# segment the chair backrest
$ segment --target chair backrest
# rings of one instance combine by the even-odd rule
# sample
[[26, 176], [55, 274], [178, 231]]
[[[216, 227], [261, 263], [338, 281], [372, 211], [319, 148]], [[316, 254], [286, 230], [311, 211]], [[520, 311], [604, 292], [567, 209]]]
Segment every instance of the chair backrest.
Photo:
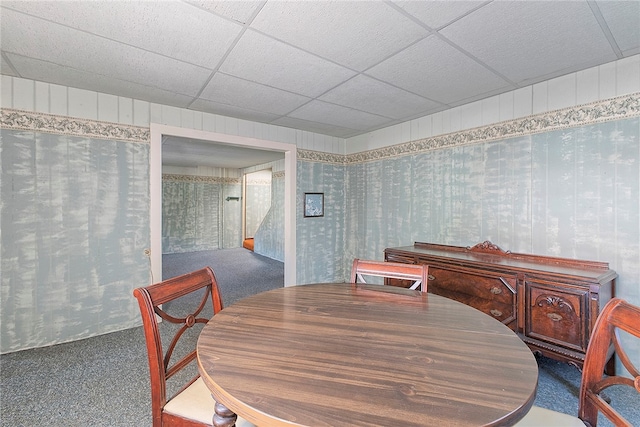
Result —
[[373, 261], [369, 260], [362, 260], [357, 258], [354, 259], [351, 274], [351, 283], [366, 283], [364, 276], [371, 276], [402, 280], [410, 280], [414, 282], [409, 289], [419, 289], [423, 292], [427, 292], [428, 265], [418, 265], [390, 262]]
[[[617, 426], [632, 426], [630, 422], [626, 420], [602, 397], [601, 392], [612, 385], [625, 385], [633, 388], [640, 394], [640, 372], [633, 364], [621, 345], [618, 332], [623, 331], [640, 339], [640, 308], [615, 297], [607, 303], [598, 317], [587, 349], [581, 383], [578, 417], [589, 426], [596, 427], [598, 418], [598, 412], [600, 412]], [[603, 371], [611, 353], [611, 346], [612, 342], [616, 355], [633, 379], [621, 375], [611, 376], [604, 376]]]
[[[137, 288], [132, 292], [138, 301], [142, 319], [148, 355], [151, 385], [153, 426], [162, 425], [162, 415], [164, 407], [170, 399], [167, 398], [167, 380], [191, 364], [196, 358], [196, 340], [184, 333], [197, 324], [206, 324], [210, 319], [203, 316], [203, 311], [210, 299], [213, 311], [212, 315], [222, 310], [223, 306], [214, 272], [208, 267], [206, 268], [173, 278], [145, 287]], [[163, 303], [168, 308], [174, 300], [204, 289], [201, 299], [193, 301], [195, 308], [186, 310], [187, 314], [177, 317], [166, 312], [163, 308]], [[168, 324], [174, 324], [170, 339], [168, 347], [163, 348], [158, 316]], [[198, 379], [197, 373], [174, 394], [178, 394]], [[176, 353], [177, 360], [172, 362], [171, 358], [179, 342], [181, 346], [186, 344], [186, 350], [181, 347]], [[182, 308], [193, 299], [187, 298], [179, 303]]]

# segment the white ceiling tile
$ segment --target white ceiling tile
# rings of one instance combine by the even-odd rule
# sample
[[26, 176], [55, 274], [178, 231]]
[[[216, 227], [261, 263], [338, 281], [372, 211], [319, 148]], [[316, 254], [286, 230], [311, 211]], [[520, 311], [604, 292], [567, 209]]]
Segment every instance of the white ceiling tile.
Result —
[[622, 52], [633, 50], [638, 51], [640, 44], [640, 1], [596, 1], [597, 5], [609, 28], [619, 48]]
[[309, 132], [313, 132], [321, 134], [331, 135], [342, 138], [347, 138], [362, 133], [362, 130], [351, 129], [329, 124], [322, 123], [289, 117], [282, 117], [272, 122], [272, 124], [295, 129], [303, 129]]
[[369, 1], [277, 1], [267, 3], [253, 21], [251, 27], [309, 52], [359, 71], [366, 69], [388, 56], [429, 34], [427, 30], [383, 2]]
[[222, 104], [230, 105], [252, 110], [258, 110], [279, 115], [284, 115], [311, 100], [310, 98], [266, 86], [220, 73], [216, 73], [204, 90], [200, 96], [200, 98]]
[[242, 117], [242, 119], [265, 123], [269, 123], [281, 116], [282, 115], [267, 113], [262, 111], [239, 107], [237, 106], [224, 104], [202, 99], [197, 99], [188, 107], [198, 111], [202, 111], [223, 116], [234, 117]]
[[550, 75], [580, 64], [584, 66], [615, 60], [616, 57], [601, 30], [587, 2], [569, 1], [497, 1], [484, 6], [440, 31], [447, 38], [465, 50], [514, 82], [519, 83], [532, 79], [542, 80]]
[[305, 52], [252, 31], [247, 31], [231, 53], [220, 69], [224, 73], [303, 95], [315, 97], [353, 76], [354, 72]]
[[319, 98], [321, 100], [394, 119], [398, 119], [434, 109], [440, 106], [434, 102], [364, 75], [359, 75], [325, 94]]
[[4, 56], [1, 57], [0, 70], [0, 74], [10, 76], [15, 76], [17, 77], [18, 75], [6, 60]]
[[320, 101], [313, 101], [298, 109], [288, 115], [290, 117], [330, 124], [346, 128], [355, 129], [365, 129], [377, 126], [381, 126], [392, 121], [388, 117], [384, 117], [349, 108]]
[[162, 165], [183, 166], [203, 166], [227, 168], [244, 168], [279, 160], [285, 156], [282, 152], [271, 151], [224, 144], [217, 144], [212, 142], [188, 138], [168, 137], [163, 137], [162, 146]]
[[[62, 66], [158, 88], [186, 95], [196, 95], [211, 74], [209, 70], [99, 37], [90, 34], [19, 13], [3, 9], [2, 46], [3, 51], [30, 57]], [[4, 31], [9, 26], [12, 31]]]
[[445, 25], [466, 14], [470, 11], [487, 2], [485, 1], [429, 1], [402, 0], [393, 2], [408, 13], [415, 17], [428, 26], [433, 29], [437, 29]]
[[450, 104], [501, 88], [508, 88], [508, 83], [504, 80], [439, 38], [434, 36], [416, 44], [367, 71], [368, 74], [402, 88], [444, 104]]
[[20, 73], [21, 77], [38, 81], [48, 82], [66, 86], [89, 90], [162, 104], [183, 107], [188, 106], [193, 98], [141, 84], [128, 82], [97, 74], [74, 69], [33, 59], [7, 54], [9, 59]]
[[248, 0], [232, 1], [227, 0], [223, 1], [199, 0], [188, 0], [186, 1], [199, 7], [243, 24], [247, 23], [256, 10], [265, 2], [263, 1], [252, 1]]
[[149, 1], [21, 1], [19, 2], [6, 2], [8, 6], [31, 15], [106, 38], [187, 62], [212, 69], [216, 67], [243, 27], [186, 3], [174, 1], [153, 2]]
[[[611, 0], [526, 1], [380, 1], [178, 0], [76, 1], [58, 0], [18, 1], [0, 0], [2, 74], [51, 84], [61, 95], [51, 98], [51, 107], [65, 115], [65, 93], [74, 88], [131, 98], [157, 107], [179, 120], [181, 108], [215, 113], [216, 120], [236, 126], [239, 120], [269, 123], [345, 138], [512, 90], [530, 85], [598, 65], [600, 98], [637, 86], [637, 69], [614, 60], [640, 54], [640, 2]], [[537, 105], [515, 102], [514, 118], [519, 107]], [[433, 132], [437, 132], [437, 119], [433, 119]]]

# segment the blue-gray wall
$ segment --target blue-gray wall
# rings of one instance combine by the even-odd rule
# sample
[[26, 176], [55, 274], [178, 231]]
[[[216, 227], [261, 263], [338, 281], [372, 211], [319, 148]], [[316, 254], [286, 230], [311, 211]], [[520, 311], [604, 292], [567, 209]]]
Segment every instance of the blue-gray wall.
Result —
[[241, 202], [237, 200], [226, 200], [228, 196], [236, 198], [241, 196], [241, 184], [239, 179], [203, 176], [166, 174], [163, 176], [162, 215], [162, 249], [164, 254], [189, 252], [227, 248], [236, 248], [241, 247], [242, 234], [241, 229]]
[[[346, 199], [345, 268], [353, 257], [382, 259], [385, 246], [412, 245], [416, 241], [466, 246], [489, 240], [506, 250], [519, 252], [608, 262], [618, 274], [617, 295], [640, 305], [640, 119], [634, 118], [489, 142], [446, 148], [348, 166], [346, 176]], [[299, 250], [299, 269], [308, 269], [303, 260], [312, 259], [305, 237], [308, 223], [301, 219], [298, 242], [306, 249]], [[318, 230], [319, 236], [328, 235], [331, 248], [332, 235], [343, 227], [338, 220], [333, 230]], [[322, 172], [307, 174], [312, 182], [323, 183]], [[323, 268], [311, 269], [318, 276]], [[329, 260], [321, 258], [323, 264], [328, 265]]]
[[272, 203], [272, 170], [262, 170], [245, 175], [246, 184], [245, 185], [245, 238], [254, 238], [271, 207]]
[[[296, 201], [297, 283], [310, 283], [343, 281], [345, 277], [344, 263], [345, 219], [345, 165], [300, 161], [297, 165]], [[324, 217], [303, 217], [303, 200], [305, 192], [317, 192], [324, 193]]]
[[[235, 198], [242, 197], [242, 185], [240, 179], [226, 179], [222, 185], [222, 222], [221, 226], [222, 230], [222, 249], [233, 248], [238, 248], [242, 247], [242, 204], [241, 200], [236, 200]], [[227, 197], [232, 197], [234, 199], [227, 200]]]
[[270, 196], [271, 196], [270, 207], [263, 220], [254, 237], [254, 251], [257, 253], [279, 261], [284, 262], [284, 173], [275, 173], [272, 178]]
[[163, 254], [190, 252], [217, 249], [221, 247], [221, 202], [222, 184], [210, 182], [200, 182], [176, 179], [167, 179], [163, 177], [162, 188], [162, 244]]
[[[637, 117], [486, 142], [460, 145], [381, 158], [364, 155], [361, 160], [341, 162], [310, 160], [302, 155], [297, 165], [297, 281], [301, 283], [346, 281], [352, 257], [382, 258], [384, 247], [410, 244], [416, 240], [467, 246], [488, 239], [507, 250], [606, 261], [618, 272], [617, 294], [640, 306], [640, 121]], [[149, 245], [149, 146], [145, 144], [2, 129], [1, 149], [2, 287], [1, 339], [3, 352], [73, 340], [139, 324], [139, 313], [130, 289], [150, 282], [149, 263], [143, 252]], [[302, 199], [304, 192], [325, 193], [325, 217], [303, 218]], [[271, 233], [274, 248], [278, 231]], [[282, 226], [275, 220], [272, 231]]]
[[137, 325], [139, 321], [138, 307], [131, 293], [133, 285], [147, 284], [150, 280], [149, 260], [143, 253], [150, 246], [149, 227], [149, 144], [2, 129], [1, 133], [0, 208], [1, 228], [1, 277], [0, 294], [2, 303], [0, 337], [2, 353], [84, 338]]

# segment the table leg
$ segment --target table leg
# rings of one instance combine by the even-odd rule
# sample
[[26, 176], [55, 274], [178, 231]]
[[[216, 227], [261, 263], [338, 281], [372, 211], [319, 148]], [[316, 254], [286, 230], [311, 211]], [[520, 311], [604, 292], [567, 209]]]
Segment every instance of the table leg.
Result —
[[237, 415], [233, 412], [220, 403], [216, 402], [214, 407], [215, 413], [213, 417], [213, 425], [216, 427], [234, 427], [237, 419]]

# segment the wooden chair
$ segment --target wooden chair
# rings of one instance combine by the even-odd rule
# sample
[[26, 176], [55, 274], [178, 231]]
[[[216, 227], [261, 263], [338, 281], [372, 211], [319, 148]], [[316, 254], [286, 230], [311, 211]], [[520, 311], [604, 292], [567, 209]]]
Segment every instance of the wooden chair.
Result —
[[385, 278], [403, 280], [411, 280], [415, 282], [409, 287], [414, 290], [419, 288], [423, 292], [427, 293], [428, 266], [424, 265], [416, 265], [400, 263], [363, 260], [357, 258], [354, 259], [351, 274], [351, 283], [366, 283], [364, 276], [384, 277]]
[[[579, 401], [578, 418], [546, 409], [533, 406], [531, 410], [516, 426], [520, 427], [539, 426], [585, 426], [596, 427], [599, 411], [616, 426], [632, 426], [630, 422], [624, 419], [602, 396], [602, 392], [609, 387], [616, 385], [622, 385], [629, 386], [640, 393], [640, 370], [634, 366], [630, 359], [621, 346], [618, 335], [618, 331], [623, 331], [640, 339], [640, 308], [630, 304], [618, 298], [614, 298], [607, 303], [598, 317], [587, 350], [582, 375]], [[617, 356], [632, 378], [621, 376], [607, 376], [603, 374], [609, 356], [612, 342]]]
[[[138, 301], [142, 319], [149, 361], [153, 426], [210, 426], [213, 424], [215, 400], [195, 369], [195, 376], [189, 375], [188, 367], [195, 368], [197, 334], [200, 332], [191, 328], [196, 325], [202, 326], [210, 320], [201, 313], [210, 302], [214, 314], [222, 310], [223, 306], [214, 272], [207, 266], [206, 268], [145, 287], [137, 288], [132, 292]], [[168, 310], [171, 302], [196, 292], [202, 293], [198, 305], [186, 315], [178, 317], [168, 313], [162, 308], [163, 303]], [[185, 383], [171, 398], [167, 398], [167, 380], [175, 375], [175, 379], [181, 379], [186, 376]], [[163, 349], [159, 318], [166, 322], [165, 326], [171, 330], [170, 345]], [[238, 419], [235, 425], [252, 426], [246, 420]], [[187, 305], [197, 294], [180, 302], [181, 306]], [[173, 354], [180, 358], [171, 364]]]

